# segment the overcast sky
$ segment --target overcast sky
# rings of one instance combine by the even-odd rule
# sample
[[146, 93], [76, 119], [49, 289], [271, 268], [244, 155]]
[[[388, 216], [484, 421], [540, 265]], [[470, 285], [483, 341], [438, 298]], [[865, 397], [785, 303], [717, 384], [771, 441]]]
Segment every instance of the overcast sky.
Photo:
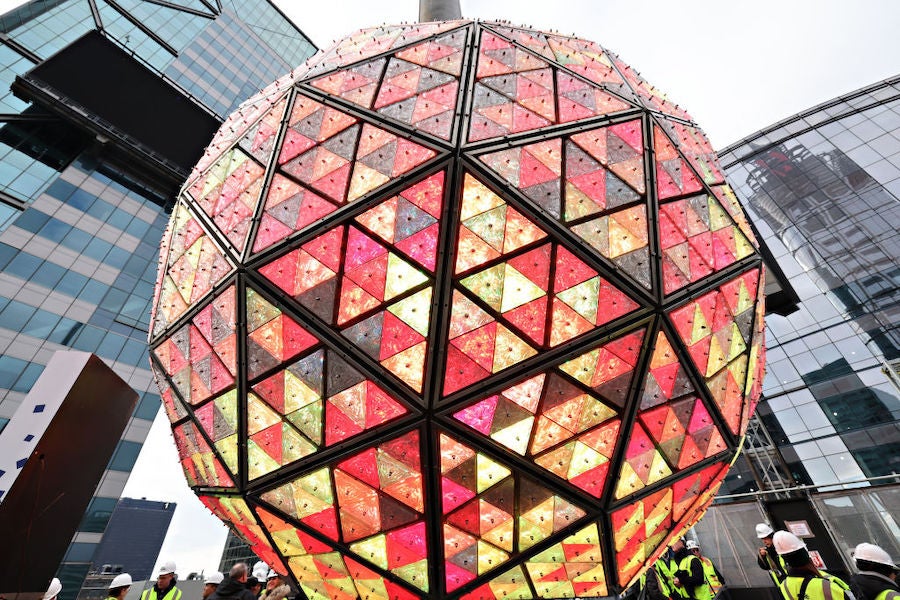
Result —
[[[460, 0], [465, 18], [500, 19], [591, 39], [613, 51], [692, 115], [719, 149], [774, 122], [839, 95], [900, 73], [900, 1], [756, 0], [752, 2], [728, 0], [626, 1], [577, 0], [544, 2], [528, 0]], [[176, 560], [181, 578], [193, 571], [216, 569], [226, 530], [189, 491], [181, 475], [174, 446], [163, 413], [159, 414], [127, 485], [124, 495], [179, 502], [160, 560]], [[330, 0], [323, 2], [304, 0], [275, 1], [320, 48], [360, 27], [417, 20], [417, 0]], [[22, 2], [0, 1], [0, 13]]]

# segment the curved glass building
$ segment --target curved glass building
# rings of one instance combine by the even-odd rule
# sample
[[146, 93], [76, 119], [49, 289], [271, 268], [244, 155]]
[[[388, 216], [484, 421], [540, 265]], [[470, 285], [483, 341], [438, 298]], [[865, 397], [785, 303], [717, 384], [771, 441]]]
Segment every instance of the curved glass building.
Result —
[[716, 505], [695, 529], [705, 555], [711, 556], [728, 580], [734, 598], [758, 598], [771, 584], [765, 572], [756, 567], [754, 523], [767, 520], [776, 528], [796, 529], [831, 572], [846, 573], [853, 569], [851, 550], [863, 540], [879, 544], [894, 556], [900, 555], [900, 386], [898, 380], [900, 345], [900, 77], [894, 77], [840, 97], [783, 120], [720, 151], [728, 179], [768, 249], [769, 281], [775, 289], [767, 298], [767, 371], [761, 401], [742, 455], [723, 486]]
[[881, 478], [900, 473], [900, 406], [896, 374], [900, 361], [900, 105], [900, 78], [887, 80], [813, 108], [748, 137], [722, 151], [722, 157], [729, 179], [800, 300], [798, 311], [786, 316], [772, 315], [768, 320], [768, 366], [760, 415], [797, 484], [881, 484]]

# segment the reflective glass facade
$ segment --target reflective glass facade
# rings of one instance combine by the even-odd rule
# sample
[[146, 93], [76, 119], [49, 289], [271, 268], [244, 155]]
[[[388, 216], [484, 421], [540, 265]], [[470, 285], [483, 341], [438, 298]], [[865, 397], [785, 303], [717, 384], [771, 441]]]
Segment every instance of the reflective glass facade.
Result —
[[10, 89], [16, 79], [94, 29], [218, 121], [276, 76], [305, 61], [315, 50], [313, 44], [269, 2], [146, 2], [139, 0], [36, 0], [0, 17], [0, 424], [5, 423], [38, 378], [54, 350], [71, 349], [93, 352], [102, 358], [142, 396], [61, 567], [62, 598], [75, 598], [105, 530], [111, 509], [119, 497], [161, 402], [149, 371], [146, 341], [158, 249], [174, 198], [171, 186], [138, 161], [122, 159], [115, 146], [42, 106], [14, 96]]
[[[900, 389], [897, 384], [897, 365], [900, 358], [900, 177], [900, 78], [891, 79], [828, 102], [772, 126], [725, 149], [721, 155], [728, 178], [800, 299], [799, 310], [787, 316], [767, 316], [768, 370], [758, 414], [797, 484], [835, 484], [862, 485], [897, 482], [900, 471]], [[747, 491], [733, 478], [725, 487], [733, 491]]]

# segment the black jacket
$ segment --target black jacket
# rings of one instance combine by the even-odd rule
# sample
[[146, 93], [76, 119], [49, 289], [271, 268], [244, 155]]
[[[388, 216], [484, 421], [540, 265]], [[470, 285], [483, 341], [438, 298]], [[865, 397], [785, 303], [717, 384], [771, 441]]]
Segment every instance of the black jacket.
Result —
[[254, 594], [246, 588], [244, 583], [236, 581], [226, 576], [218, 586], [215, 592], [213, 592], [206, 600], [256, 600]]
[[[704, 572], [702, 562], [686, 548], [684, 548], [674, 553], [673, 557], [679, 568], [674, 574], [679, 580], [680, 584], [685, 588], [690, 598], [694, 598], [694, 589], [698, 586], [703, 585], [706, 581]], [[689, 569], [681, 569], [682, 560], [690, 556]]]
[[862, 571], [853, 575], [848, 582], [853, 593], [857, 600], [874, 600], [883, 590], [892, 590], [900, 593], [900, 587], [888, 577], [872, 571]]
[[767, 546], [766, 549], [769, 560], [761, 556], [757, 553], [756, 557], [758, 566], [762, 569], [768, 571], [772, 570], [770, 566], [770, 560], [772, 565], [776, 565], [775, 573], [779, 581], [782, 581], [786, 576], [786, 574], [780, 565], [779, 556], [774, 546]]

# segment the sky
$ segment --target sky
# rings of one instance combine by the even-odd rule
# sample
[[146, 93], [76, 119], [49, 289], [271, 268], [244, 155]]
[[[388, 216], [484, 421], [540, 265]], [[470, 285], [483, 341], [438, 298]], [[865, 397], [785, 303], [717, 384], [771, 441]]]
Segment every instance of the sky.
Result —
[[[468, 18], [497, 19], [594, 40], [618, 55], [690, 113], [708, 135], [714, 147], [721, 148], [779, 120], [840, 95], [900, 73], [900, 38], [895, 30], [900, 22], [900, 3], [893, 0], [757, 0], [750, 2], [719, 0], [570, 0], [564, 3], [527, 0], [460, 0], [463, 15]], [[179, 503], [158, 561], [175, 560], [182, 578], [192, 571], [216, 570], [226, 534], [225, 527], [203, 507], [184, 481], [163, 411], [158, 414], [123, 495]], [[417, 0], [330, 0], [324, 3], [305, 0], [276, 0], [276, 4], [321, 48], [361, 27], [417, 20]], [[0, 14], [22, 2], [0, 0]]]

